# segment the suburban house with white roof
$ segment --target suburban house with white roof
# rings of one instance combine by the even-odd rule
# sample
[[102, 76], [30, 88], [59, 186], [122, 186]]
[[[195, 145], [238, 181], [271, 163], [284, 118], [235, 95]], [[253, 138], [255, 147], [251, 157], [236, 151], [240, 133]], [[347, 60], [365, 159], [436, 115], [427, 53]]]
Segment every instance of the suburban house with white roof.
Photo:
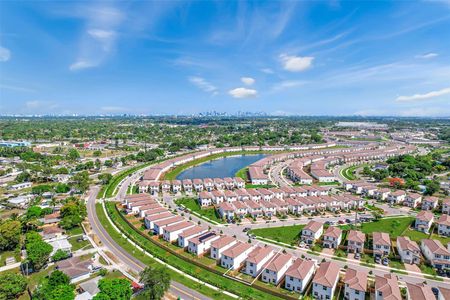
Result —
[[404, 236], [400, 236], [398, 237], [397, 238], [397, 251], [399, 254], [403, 263], [414, 264], [420, 264], [421, 254], [420, 248], [416, 242], [409, 239], [409, 237]]
[[421, 249], [424, 256], [429, 261], [432, 266], [438, 269], [450, 268], [450, 252], [442, 244], [439, 240], [423, 239], [421, 242]]
[[330, 262], [325, 262], [321, 263], [313, 279], [313, 283], [312, 294], [315, 299], [324, 299], [329, 300], [333, 299], [333, 297], [339, 278], [340, 267], [337, 263], [329, 261]]
[[233, 246], [229, 248], [222, 252], [221, 263], [220, 265], [225, 268], [234, 270], [238, 269], [252, 250], [254, 246], [248, 243], [244, 243], [239, 241]]
[[262, 246], [257, 246], [249, 253], [245, 261], [245, 273], [253, 277], [257, 277], [262, 269], [262, 268], [269, 260], [274, 254], [274, 252], [272, 248], [267, 246], [261, 247]]
[[366, 272], [360, 271], [354, 269], [348, 268], [346, 271], [345, 276], [343, 281], [344, 283], [344, 295], [345, 299], [350, 300], [364, 300], [366, 295], [367, 287], [367, 277], [368, 277]]
[[384, 276], [380, 276], [376, 275], [375, 278], [375, 300], [402, 300], [400, 289], [398, 283], [398, 277], [393, 274], [385, 274]]
[[415, 229], [421, 232], [428, 233], [434, 220], [434, 215], [432, 212], [428, 211], [421, 211], [416, 215], [415, 224]]
[[319, 239], [323, 232], [323, 223], [315, 221], [310, 221], [302, 230], [301, 241], [305, 242], [305, 243], [310, 245], [315, 243], [314, 242], [318, 239]]
[[437, 222], [438, 230], [438, 234], [444, 236], [450, 236], [450, 215], [446, 214], [442, 214], [440, 218], [439, 218]]
[[363, 253], [365, 240], [365, 235], [363, 232], [354, 230], [350, 230], [348, 233], [347, 238], [347, 251], [350, 253]]
[[297, 258], [293, 263], [288, 269], [285, 274], [285, 288], [289, 290], [298, 292], [303, 294], [303, 292], [310, 281], [314, 273], [315, 269], [315, 265], [313, 261], [309, 260], [305, 260]]
[[237, 242], [236, 238], [225, 235], [223, 235], [218, 239], [212, 242], [211, 243], [211, 247], [210, 256], [211, 258], [216, 260], [220, 260], [223, 252], [224, 251], [235, 245]]
[[283, 253], [278, 253], [270, 262], [263, 271], [261, 278], [263, 282], [271, 283], [277, 285], [281, 280], [286, 272], [293, 263], [294, 259], [292, 255]]
[[374, 232], [373, 235], [373, 249], [374, 255], [385, 256], [389, 255], [390, 251], [391, 243], [390, 239], [389, 234], [382, 232]]
[[322, 244], [324, 248], [332, 248], [336, 249], [340, 245], [342, 238], [342, 230], [337, 227], [331, 226], [326, 229], [326, 230], [323, 235], [323, 244]]

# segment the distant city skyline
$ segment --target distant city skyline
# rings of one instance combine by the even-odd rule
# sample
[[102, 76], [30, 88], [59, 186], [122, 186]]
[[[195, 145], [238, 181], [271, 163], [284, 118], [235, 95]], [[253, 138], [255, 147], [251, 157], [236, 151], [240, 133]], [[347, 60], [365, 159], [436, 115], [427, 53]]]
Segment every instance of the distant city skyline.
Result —
[[331, 116], [401, 116], [450, 117], [450, 3], [446, 1], [379, 1], [375, 2], [325, 1], [277, 1], [263, 2], [206, 1], [122, 2], [105, 1], [79, 2], [66, 1], [26, 2], [4, 1], [0, 3], [0, 115], [190, 115], [214, 111], [222, 113], [252, 112], [270, 115]]

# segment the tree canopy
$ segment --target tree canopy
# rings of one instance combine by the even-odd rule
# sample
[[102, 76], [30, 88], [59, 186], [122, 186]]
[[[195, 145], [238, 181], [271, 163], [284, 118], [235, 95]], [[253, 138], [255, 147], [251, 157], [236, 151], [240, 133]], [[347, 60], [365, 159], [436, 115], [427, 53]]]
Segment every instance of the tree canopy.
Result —
[[96, 296], [94, 296], [93, 300], [127, 300], [131, 299], [132, 293], [131, 283], [127, 279], [121, 278], [116, 278], [112, 279], [106, 278], [99, 280], [98, 287], [100, 291]]
[[0, 274], [0, 300], [14, 299], [24, 292], [27, 286], [27, 281], [24, 275], [7, 272]]
[[158, 300], [162, 298], [169, 288], [170, 286], [170, 275], [166, 267], [155, 267], [149, 266], [143, 270], [140, 274], [141, 279], [140, 280], [144, 285], [143, 295], [144, 295], [146, 299], [154, 300]]

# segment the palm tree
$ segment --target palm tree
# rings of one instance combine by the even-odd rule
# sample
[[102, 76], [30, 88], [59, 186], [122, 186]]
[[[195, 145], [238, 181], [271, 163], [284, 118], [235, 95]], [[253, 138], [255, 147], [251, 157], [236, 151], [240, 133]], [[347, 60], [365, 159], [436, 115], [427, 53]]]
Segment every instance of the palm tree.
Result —
[[145, 299], [153, 300], [157, 300], [162, 299], [164, 295], [170, 287], [170, 275], [166, 267], [156, 267], [148, 266], [139, 274], [141, 278], [140, 281], [144, 286], [142, 294], [143, 294]]

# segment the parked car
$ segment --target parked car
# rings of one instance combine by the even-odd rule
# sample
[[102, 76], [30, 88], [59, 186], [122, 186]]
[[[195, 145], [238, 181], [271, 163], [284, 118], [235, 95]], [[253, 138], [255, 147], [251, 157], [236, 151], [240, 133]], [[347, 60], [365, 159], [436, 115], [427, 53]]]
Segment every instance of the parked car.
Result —
[[376, 256], [375, 259], [375, 263], [380, 264], [381, 262], [381, 258], [378, 256]]
[[382, 261], [382, 264], [386, 266], [390, 265], [389, 264], [389, 259], [388, 258], [384, 258]]
[[359, 260], [361, 257], [360, 253], [355, 253], [354, 258], [357, 260]]
[[431, 288], [431, 289], [434, 295], [437, 296], [438, 296], [439, 292], [438, 288], [434, 287]]
[[243, 232], [246, 232], [250, 230], [250, 228], [249, 227], [245, 227], [243, 230]]

